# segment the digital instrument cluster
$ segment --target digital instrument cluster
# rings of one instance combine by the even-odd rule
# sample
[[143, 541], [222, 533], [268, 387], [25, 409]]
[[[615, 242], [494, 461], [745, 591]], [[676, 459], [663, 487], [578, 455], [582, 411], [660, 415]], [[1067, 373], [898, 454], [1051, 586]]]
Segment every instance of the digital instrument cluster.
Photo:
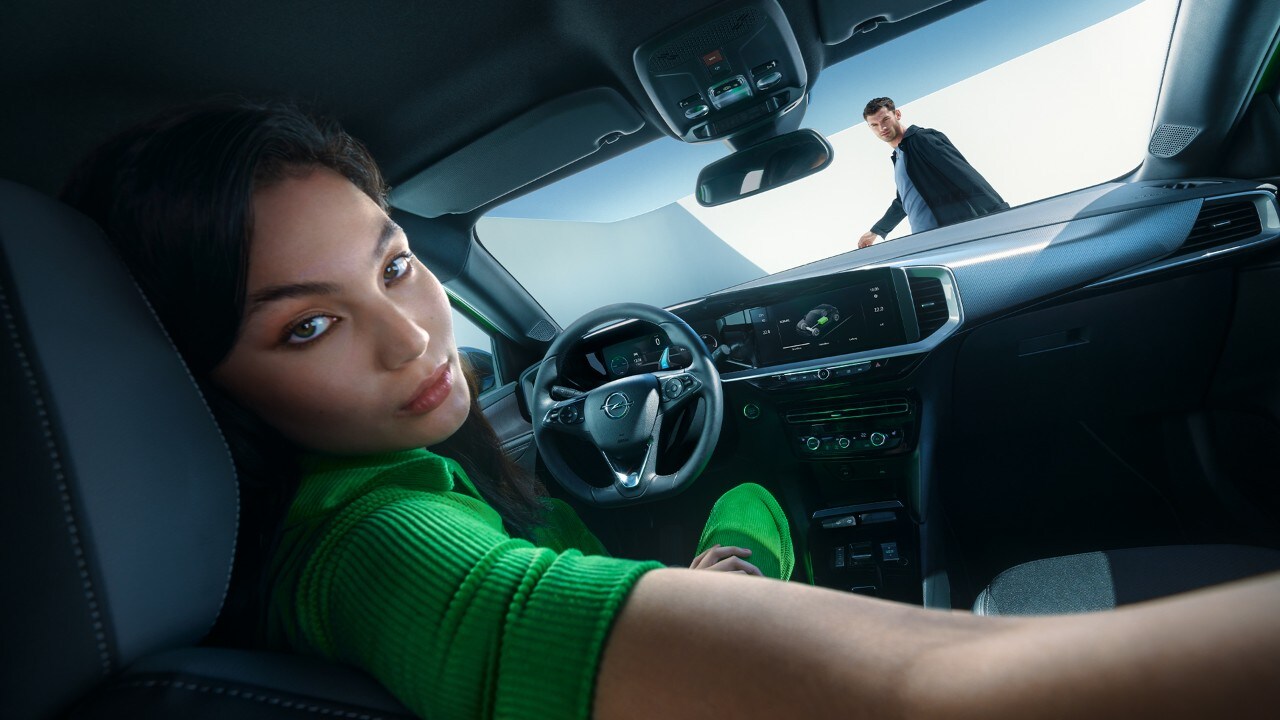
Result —
[[604, 371], [610, 379], [614, 379], [635, 374], [688, 367], [692, 359], [688, 348], [671, 344], [665, 334], [656, 331], [640, 337], [607, 346], [601, 352], [604, 364]]

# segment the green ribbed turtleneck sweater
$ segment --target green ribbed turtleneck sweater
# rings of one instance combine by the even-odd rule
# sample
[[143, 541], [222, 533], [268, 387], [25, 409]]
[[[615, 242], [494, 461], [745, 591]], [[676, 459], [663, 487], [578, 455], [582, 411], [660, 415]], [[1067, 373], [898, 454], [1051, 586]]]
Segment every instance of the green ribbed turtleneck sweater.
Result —
[[434, 718], [520, 717], [587, 717], [590, 713], [595, 675], [607, 632], [627, 593], [644, 572], [662, 565], [600, 556], [603, 550], [567, 506], [551, 507], [548, 526], [538, 536], [538, 545], [508, 536], [497, 513], [483, 501], [458, 463], [421, 449], [377, 456], [353, 458], [312, 456], [303, 459], [304, 477], [287, 517], [283, 538], [275, 557], [267, 633], [272, 645], [355, 665], [371, 673], [413, 712]]

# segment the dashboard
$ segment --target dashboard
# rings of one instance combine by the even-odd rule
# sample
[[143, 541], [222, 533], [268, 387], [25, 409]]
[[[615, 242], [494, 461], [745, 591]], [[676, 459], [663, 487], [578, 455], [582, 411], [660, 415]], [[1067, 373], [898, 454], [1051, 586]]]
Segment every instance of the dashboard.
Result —
[[[908, 286], [901, 271], [885, 268], [860, 271], [834, 281], [802, 282], [769, 292], [711, 304], [702, 313], [686, 316], [722, 372], [795, 363], [899, 345], [918, 336], [918, 325], [904, 321], [912, 315], [908, 300]], [[641, 373], [687, 367], [690, 361], [690, 349], [675, 345], [658, 329], [637, 336], [633, 330], [620, 328], [587, 348], [584, 359], [592, 378], [615, 379]], [[753, 304], [759, 298], [767, 302]], [[707, 317], [708, 311], [718, 317]]]
[[[852, 252], [754, 281], [669, 308], [697, 332], [726, 383], [745, 380], [765, 389], [814, 382], [897, 373], [961, 328], [1085, 286], [1107, 284], [1275, 240], [1280, 234], [1274, 194], [1245, 182], [1210, 180], [1167, 186], [1150, 183], [1107, 184], [960, 224]], [[675, 345], [656, 327], [630, 322], [593, 331], [580, 346], [581, 354], [566, 366], [566, 379], [583, 390], [629, 375], [689, 366], [690, 349]], [[1205, 243], [1198, 224], [1221, 225], [1219, 207], [1242, 209], [1252, 216], [1251, 225], [1233, 228], [1216, 243]]]
[[[633, 321], [593, 330], [580, 340], [560, 376], [583, 392], [624, 376], [685, 367], [695, 351], [710, 353], [723, 384], [726, 421], [713, 471], [733, 481], [759, 473], [780, 478], [773, 488], [807, 519], [805, 538], [815, 584], [950, 608], [940, 523], [925, 521], [939, 504], [944, 476], [956, 534], [981, 550], [986, 577], [1009, 566], [999, 532], [1034, 538], [1048, 515], [1056, 523], [1052, 547], [1076, 528], [1081, 513], [1108, 513], [1115, 528], [1150, 515], [1147, 495], [1136, 489], [1131, 502], [1116, 492], [1138, 474], [1108, 443], [1120, 437], [1138, 458], [1161, 457], [1180, 428], [1150, 422], [1200, 405], [1217, 370], [1244, 382], [1224, 387], [1252, 401], [1274, 376], [1271, 331], [1280, 263], [1263, 251], [1280, 244], [1280, 211], [1274, 189], [1245, 181], [1199, 179], [1168, 183], [1110, 183], [805, 265], [667, 308], [699, 334], [704, 348], [677, 347], [655, 326]], [[692, 444], [692, 422], [675, 422], [665, 452]], [[1262, 431], [1247, 426], [1235, 448], [1247, 448]], [[1233, 346], [1226, 328], [1240, 322], [1245, 340]], [[1059, 515], [1021, 511], [1057, 504]]]

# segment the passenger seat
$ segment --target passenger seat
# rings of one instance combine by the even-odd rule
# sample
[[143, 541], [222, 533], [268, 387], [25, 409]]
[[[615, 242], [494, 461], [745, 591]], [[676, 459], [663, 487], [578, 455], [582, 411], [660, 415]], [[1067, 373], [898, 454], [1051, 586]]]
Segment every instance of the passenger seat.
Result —
[[972, 610], [977, 615], [1037, 615], [1094, 612], [1228, 582], [1280, 569], [1280, 551], [1240, 545], [1182, 545], [1104, 551], [1044, 559], [1021, 564], [1001, 573], [977, 597]]

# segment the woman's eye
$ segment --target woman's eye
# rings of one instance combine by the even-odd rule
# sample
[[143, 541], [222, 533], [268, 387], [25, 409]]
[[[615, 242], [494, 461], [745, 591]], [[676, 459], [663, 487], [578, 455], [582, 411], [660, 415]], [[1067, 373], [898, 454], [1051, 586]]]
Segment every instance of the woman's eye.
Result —
[[412, 255], [407, 253], [394, 258], [385, 267], [383, 273], [384, 282], [390, 283], [402, 278], [410, 272], [412, 265], [411, 266]]
[[291, 328], [286, 339], [289, 344], [303, 344], [311, 341], [328, 331], [334, 322], [334, 318], [321, 315], [309, 318]]

